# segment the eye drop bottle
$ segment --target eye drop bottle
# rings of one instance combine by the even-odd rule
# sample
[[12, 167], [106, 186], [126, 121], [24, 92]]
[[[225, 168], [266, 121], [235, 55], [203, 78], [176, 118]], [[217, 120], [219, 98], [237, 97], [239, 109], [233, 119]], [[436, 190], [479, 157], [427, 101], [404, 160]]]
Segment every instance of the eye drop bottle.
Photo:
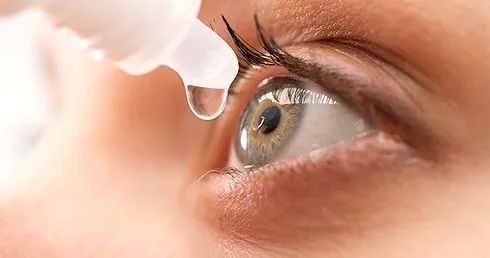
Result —
[[214, 119], [221, 114], [225, 106], [229, 88], [238, 72], [238, 61], [236, 55], [226, 42], [213, 31], [196, 18], [200, 8], [201, 0], [44, 0], [9, 0], [6, 6], [0, 6], [4, 13], [31, 7], [38, 7], [45, 11], [53, 21], [55, 26], [59, 28], [66, 28], [78, 35], [89, 49], [102, 53], [104, 58], [110, 60], [127, 73], [133, 75], [141, 75], [149, 72], [162, 65], [170, 67], [181, 76], [186, 90], [188, 102], [193, 112], [200, 118], [206, 120]]

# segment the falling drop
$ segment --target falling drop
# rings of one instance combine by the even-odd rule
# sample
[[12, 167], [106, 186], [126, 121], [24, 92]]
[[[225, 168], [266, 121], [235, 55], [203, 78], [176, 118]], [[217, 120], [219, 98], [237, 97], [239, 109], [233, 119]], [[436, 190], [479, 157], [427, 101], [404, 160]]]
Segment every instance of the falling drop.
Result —
[[189, 85], [190, 86], [186, 86], [186, 94], [189, 106], [193, 113], [199, 118], [203, 120], [212, 120], [216, 118], [221, 115], [225, 108], [227, 102], [228, 90], [226, 89], [215, 89]]

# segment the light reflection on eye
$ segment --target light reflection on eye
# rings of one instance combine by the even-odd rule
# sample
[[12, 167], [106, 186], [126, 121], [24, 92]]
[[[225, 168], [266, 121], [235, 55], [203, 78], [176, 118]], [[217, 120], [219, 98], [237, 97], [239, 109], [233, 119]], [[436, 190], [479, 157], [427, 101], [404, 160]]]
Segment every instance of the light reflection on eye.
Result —
[[260, 166], [282, 159], [304, 154], [310, 151], [357, 137], [371, 130], [370, 124], [346, 104], [335, 96], [315, 87], [304, 81], [290, 77], [277, 77], [266, 80], [244, 110], [241, 117], [234, 146], [236, 155], [243, 166], [249, 168]]

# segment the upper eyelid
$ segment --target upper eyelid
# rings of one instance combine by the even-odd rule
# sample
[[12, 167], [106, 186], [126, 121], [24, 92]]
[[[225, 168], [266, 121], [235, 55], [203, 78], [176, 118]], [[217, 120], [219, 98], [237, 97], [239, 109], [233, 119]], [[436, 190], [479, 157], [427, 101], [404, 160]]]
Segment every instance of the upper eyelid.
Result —
[[[241, 57], [240, 60], [240, 70], [239, 75], [230, 88], [230, 92], [234, 93], [239, 80], [245, 78], [259, 68], [266, 66], [281, 66], [285, 68], [289, 71], [296, 74], [301, 75], [306, 78], [313, 77], [308, 74], [309, 69], [302, 69], [312, 64], [310, 64], [306, 61], [289, 54], [276, 44], [273, 38], [267, 35], [258, 20], [258, 16], [254, 16], [256, 26], [257, 36], [261, 45], [264, 49], [263, 53], [242, 38], [231, 26], [224, 16], [222, 17], [228, 31]], [[330, 67], [332, 73], [328, 73], [330, 80], [343, 80], [345, 76], [339, 76], [339, 73], [334, 71], [336, 67]]]

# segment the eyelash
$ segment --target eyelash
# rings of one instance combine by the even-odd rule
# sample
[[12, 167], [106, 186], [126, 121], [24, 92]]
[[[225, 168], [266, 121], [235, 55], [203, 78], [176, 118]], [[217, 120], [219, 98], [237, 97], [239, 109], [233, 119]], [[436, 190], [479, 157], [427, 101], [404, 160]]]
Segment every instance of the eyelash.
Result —
[[263, 52], [254, 47], [241, 37], [232, 27], [224, 16], [221, 16], [231, 37], [237, 49], [240, 54], [239, 59], [240, 70], [239, 71], [238, 78], [247, 78], [250, 70], [255, 67], [270, 66], [282, 66], [287, 68], [301, 63], [294, 57], [290, 55], [277, 45], [274, 39], [266, 34], [258, 19], [257, 15], [254, 15], [254, 19], [257, 33], [257, 37], [261, 46], [265, 52]]
[[275, 89], [272, 93], [274, 98], [278, 103], [281, 96], [286, 96], [288, 103], [301, 104], [307, 104], [326, 103], [334, 102], [336, 101], [330, 98], [325, 95], [320, 94], [308, 89], [300, 88], [285, 88], [281, 89]]
[[[295, 104], [316, 104], [325, 103], [334, 104], [338, 101], [326, 95], [319, 93], [312, 89], [304, 88], [296, 86], [297, 87], [282, 87], [280, 84], [272, 89], [268, 89], [273, 99], [277, 102], [281, 102], [281, 99], [286, 101], [286, 103]], [[259, 98], [265, 94], [259, 91], [257, 95], [258, 95], [257, 101], [261, 99]], [[299, 79], [293, 78], [289, 78], [293, 80], [297, 80]]]

